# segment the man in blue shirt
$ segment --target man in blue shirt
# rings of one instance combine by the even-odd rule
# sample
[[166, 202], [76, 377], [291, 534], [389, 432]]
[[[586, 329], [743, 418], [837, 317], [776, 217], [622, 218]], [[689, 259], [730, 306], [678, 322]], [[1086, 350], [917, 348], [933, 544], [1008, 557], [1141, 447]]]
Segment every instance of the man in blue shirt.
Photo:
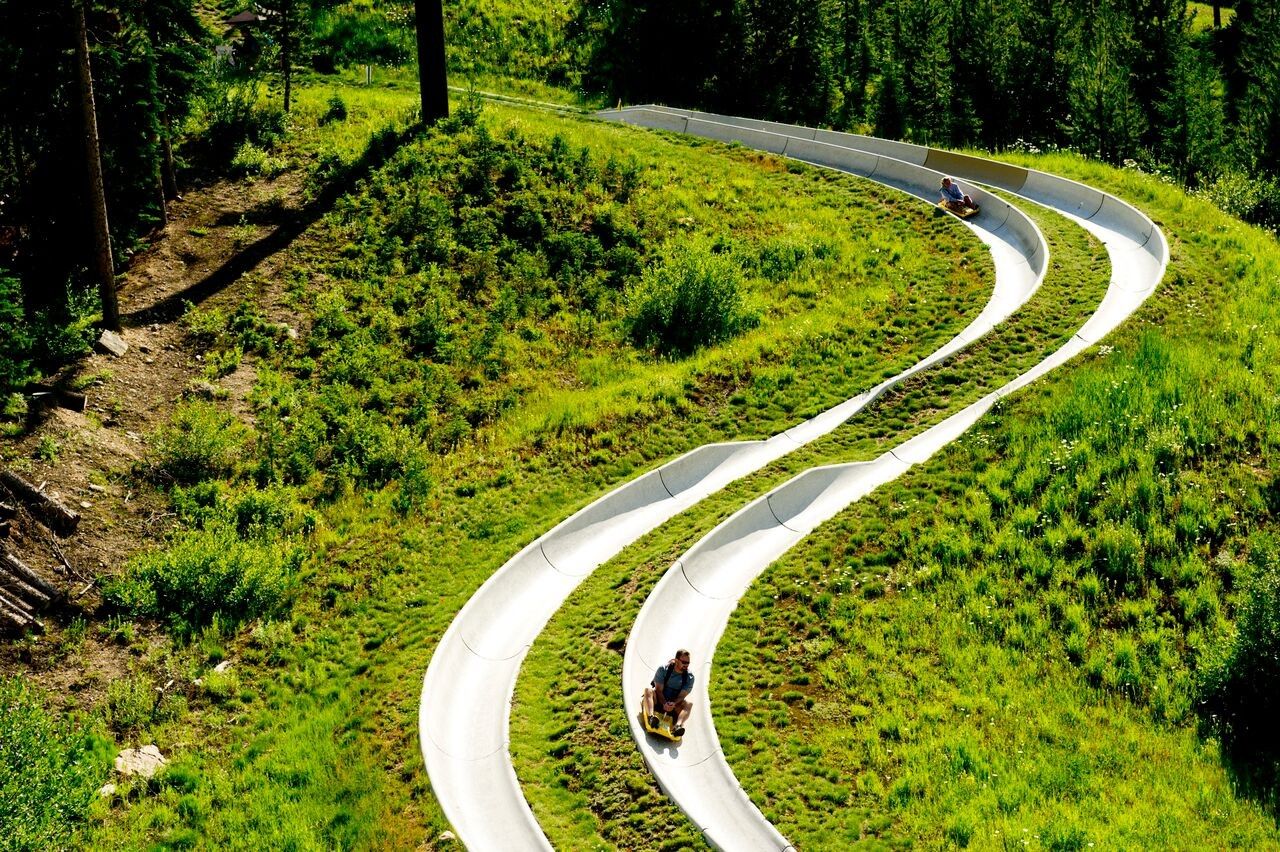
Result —
[[684, 725], [693, 707], [686, 699], [694, 682], [694, 675], [689, 671], [690, 655], [687, 650], [681, 648], [667, 664], [658, 668], [650, 685], [645, 691], [643, 701], [643, 711], [651, 729], [659, 728], [659, 715], [670, 715], [672, 722], [671, 735], [679, 739], [685, 732]]
[[964, 194], [954, 182], [948, 177], [943, 177], [941, 183], [941, 190], [942, 200], [948, 208], [956, 212], [963, 212], [967, 209], [977, 210], [978, 206], [968, 195]]

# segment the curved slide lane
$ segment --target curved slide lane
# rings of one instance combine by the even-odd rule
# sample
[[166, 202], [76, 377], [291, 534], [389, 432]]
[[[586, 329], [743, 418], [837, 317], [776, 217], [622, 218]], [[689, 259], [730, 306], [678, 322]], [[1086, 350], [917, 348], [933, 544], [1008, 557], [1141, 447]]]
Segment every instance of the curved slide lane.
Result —
[[[767, 440], [711, 444], [696, 449], [609, 492], [525, 547], [490, 577], [463, 607], [438, 644], [424, 679], [419, 716], [420, 745], [435, 794], [460, 839], [472, 850], [550, 849], [521, 791], [508, 755], [510, 701], [524, 654], [554, 613], [582, 579], [633, 541], [717, 490], [833, 430], [893, 386], [962, 349], [1019, 309], [1038, 287], [1048, 265], [1048, 247], [1041, 232], [1026, 215], [1000, 198], [982, 193], [985, 207], [981, 221], [965, 222], [991, 250], [996, 271], [993, 292], [982, 312], [952, 340], [897, 376]], [[941, 174], [926, 166], [871, 154], [869, 161], [878, 173], [874, 179], [930, 202]]]
[[[667, 661], [675, 642], [691, 651], [702, 683], [708, 684], [714, 652], [736, 603], [764, 569], [818, 526], [854, 502], [924, 460], [961, 435], [999, 399], [1019, 389], [1097, 342], [1130, 315], [1157, 286], [1169, 258], [1164, 236], [1148, 217], [1115, 197], [1065, 179], [978, 158], [880, 140], [761, 122], [643, 107], [606, 115], [615, 119], [723, 138], [742, 134], [741, 141], [794, 133], [782, 150], [807, 160], [811, 154], [828, 166], [875, 152], [933, 165], [959, 178], [997, 185], [1068, 215], [1104, 242], [1112, 263], [1112, 277], [1102, 303], [1071, 339], [1041, 363], [970, 406], [870, 462], [826, 466], [810, 469], [742, 508], [696, 544], [673, 565], [655, 587], [633, 626], [624, 660], [623, 697], [631, 713], [656, 667]], [[662, 786], [716, 848], [735, 850], [791, 849], [785, 838], [765, 819], [738, 784], [720, 750], [709, 701], [699, 701], [680, 747], [647, 736], [636, 717], [628, 713], [633, 735]]]

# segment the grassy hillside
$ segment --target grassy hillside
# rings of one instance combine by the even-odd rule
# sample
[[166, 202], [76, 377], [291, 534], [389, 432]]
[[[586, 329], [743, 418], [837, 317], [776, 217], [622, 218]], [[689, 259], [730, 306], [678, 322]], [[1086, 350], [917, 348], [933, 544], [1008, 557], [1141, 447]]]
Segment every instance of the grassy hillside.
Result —
[[446, 36], [450, 71], [455, 85], [465, 85], [473, 81], [482, 86], [497, 86], [499, 90], [544, 94], [546, 86], [556, 101], [566, 92], [577, 90], [588, 63], [591, 45], [574, 27], [582, 5], [578, 0], [464, 0], [444, 7]]
[[[512, 752], [518, 775], [539, 819], [558, 848], [634, 848], [669, 821], [684, 821], [671, 805], [662, 806], [625, 721], [637, 696], [627, 696], [628, 707], [619, 706], [617, 691], [624, 643], [634, 617], [658, 578], [680, 554], [731, 513], [756, 496], [814, 465], [871, 459], [1019, 374], [1063, 343], [1086, 318], [1105, 291], [1109, 272], [1104, 247], [1059, 216], [1032, 210], [1051, 245], [1051, 264], [1043, 286], [1014, 318], [946, 364], [907, 382], [832, 434], [734, 485], [641, 540], [597, 571], [580, 588], [535, 643], [524, 665], [513, 711]], [[576, 691], [548, 702], [543, 695], [546, 683], [573, 683]], [[922, 203], [903, 216], [930, 217], [930, 206]], [[769, 728], [772, 720], [756, 715], [748, 723]], [[844, 178], [852, 186], [866, 186], [863, 180]], [[763, 659], [775, 659], [772, 648]]]
[[[490, 108], [405, 145], [291, 248], [278, 279], [248, 278], [240, 296], [210, 303], [183, 320], [207, 353], [208, 379], [252, 369], [251, 422], [235, 425], [236, 400], [184, 404], [155, 442], [146, 478], [162, 485], [179, 520], [166, 550], [140, 557], [107, 594], [119, 613], [111, 627], [124, 643], [154, 620], [179, 638], [141, 655], [98, 721], [122, 743], [156, 742], [175, 763], [157, 782], [130, 785], [99, 805], [85, 841], [96, 846], [412, 847], [447, 828], [430, 795], [415, 739], [418, 689], [433, 646], [467, 596], [523, 543], [598, 494], [666, 458], [708, 441], [771, 434], [899, 370], [958, 331], [987, 299], [992, 271], [988, 254], [959, 223], [900, 196], [750, 153], [536, 113]], [[316, 146], [355, 151], [338, 130], [315, 124]], [[685, 356], [687, 327], [712, 329], [711, 344]], [[178, 685], [162, 705], [146, 706], [145, 697], [171, 676]], [[690, 293], [717, 311], [685, 317]]]
[[[1117, 191], [1149, 210], [1169, 235], [1174, 257], [1161, 290], [1115, 338], [995, 411], [957, 445], [846, 511], [773, 566], [743, 601], [721, 644], [712, 690], [721, 742], [743, 787], [799, 848], [845, 848], [863, 842], [991, 847], [1011, 842], [1055, 849], [1137, 845], [1262, 847], [1276, 844], [1272, 738], [1243, 724], [1264, 711], [1233, 706], [1242, 694], [1222, 694], [1223, 669], [1254, 653], [1230, 627], [1242, 607], [1274, 625], [1275, 544], [1277, 415], [1272, 345], [1280, 250], [1273, 239], [1145, 177], [1061, 157], [1025, 162]], [[512, 750], [533, 809], [558, 846], [627, 848], [679, 816], [656, 802], [616, 695], [622, 642], [645, 596], [667, 565], [730, 511], [782, 479], [770, 471], [638, 544], [591, 577], [533, 647], [517, 694]], [[1045, 308], [1067, 327], [1080, 318], [1061, 310], [1064, 255], [1073, 280], [1072, 226], [1046, 224], [1058, 267], [1027, 312], [997, 331], [989, 345], [1017, 337]], [[950, 387], [949, 372], [1003, 379], [983, 348], [920, 382]], [[1254, 677], [1248, 700], [1273, 708], [1275, 680], [1266, 665]], [[1205, 703], [1238, 719], [1225, 750]], [[549, 705], [541, 697], [542, 683], [577, 683], [577, 692]], [[863, 417], [904, 422], [894, 399]], [[821, 457], [820, 461], [866, 458], [854, 452]], [[692, 832], [672, 842], [697, 844]]]
[[[832, 521], [771, 569], [742, 603], [724, 639], [716, 693], [720, 737], [742, 785], [785, 834], [804, 848], [831, 848], [867, 838], [988, 848], [1015, 841], [1053, 849], [1127, 846], [1260, 848], [1275, 845], [1273, 750], [1237, 723], [1232, 749], [1224, 751], [1207, 709], [1240, 715], [1216, 685], [1222, 665], [1240, 646], [1230, 625], [1257, 584], [1275, 572], [1277, 409], [1274, 346], [1280, 249], [1273, 239], [1149, 179], [1057, 156], [1027, 163], [1120, 193], [1147, 209], [1170, 237], [1173, 259], [1161, 290], [1102, 348], [1002, 405], [958, 444]], [[1259, 670], [1252, 700], [1273, 701], [1275, 681]]]
[[[0, 681], [0, 699], [22, 729], [1, 744], [9, 755], [46, 739], [58, 746], [43, 764], [3, 777], [0, 790], [35, 790], [31, 844], [102, 847], [421, 847], [451, 847], [418, 754], [416, 718], [421, 678], [436, 642], [473, 590], [525, 543], [598, 495], [675, 454], [708, 441], [768, 436], [900, 370], [959, 331], [987, 298], [990, 256], [954, 219], [883, 188], [733, 148], [507, 108], [460, 109], [456, 121], [392, 151], [396, 117], [414, 105], [411, 90], [305, 90], [292, 144], [242, 158], [250, 174], [302, 166], [313, 185], [357, 171], [371, 134], [388, 159], [287, 251], [277, 274], [254, 273], [183, 319], [216, 398], [182, 404], [140, 468], [111, 475], [163, 498], [174, 521], [166, 546], [140, 557], [107, 590], [111, 619], [56, 636], [57, 653], [74, 656], [97, 641], [128, 648], [129, 664], [84, 718], [55, 726], [26, 688]], [[1276, 339], [1280, 249], [1274, 240], [1151, 178], [1056, 156], [1026, 162], [1109, 189], [1144, 207], [1169, 235], [1174, 258], [1161, 290], [1113, 339], [999, 407], [962, 441], [834, 519], [769, 570], [744, 601], [725, 635], [712, 684], [724, 750], [748, 793], [801, 849], [873, 845], [1274, 847], [1274, 603], [1278, 595]], [[1053, 269], [1028, 308], [959, 358], [906, 384], [840, 430], [734, 486], [632, 546], [586, 581], [530, 652], [513, 707], [512, 755], [539, 819], [560, 848], [643, 848], [659, 828], [675, 848], [700, 842], [642, 768], [616, 696], [621, 644], [645, 595], [671, 560], [752, 496], [815, 464], [868, 458], [1034, 364], [1079, 326], [1106, 285], [1102, 247], [1056, 215], [1036, 212], [1053, 250]], [[109, 750], [103, 736], [122, 746], [155, 741], [174, 763], [163, 775], [97, 800]], [[550, 705], [540, 698], [548, 681], [576, 684]], [[91, 821], [68, 841], [86, 807]]]

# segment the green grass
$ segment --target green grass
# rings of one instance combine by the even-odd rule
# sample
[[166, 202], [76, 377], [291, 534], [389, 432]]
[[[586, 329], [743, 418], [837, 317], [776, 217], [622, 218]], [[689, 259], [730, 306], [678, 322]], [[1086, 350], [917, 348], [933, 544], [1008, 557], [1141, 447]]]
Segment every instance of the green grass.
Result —
[[[1229, 637], [1237, 584], [1274, 546], [1274, 460], [1278, 441], [1274, 361], [1269, 356], [1280, 257], [1275, 241], [1143, 176], [1060, 157], [1024, 161], [1128, 196], [1153, 214], [1170, 238], [1174, 258], [1161, 290], [1101, 350], [1004, 404], [962, 441], [832, 521], [772, 567], [744, 600], [722, 641], [715, 692], [721, 743], [745, 790], [788, 837], [802, 847], [823, 848], [872, 841], [989, 847], [1017, 841], [1050, 848], [1127, 846], [1253, 848], [1277, 844], [1271, 789], [1251, 787], [1275, 755], [1235, 761], [1222, 755], [1211, 720], [1197, 716], [1200, 668]], [[804, 693], [803, 702], [779, 700], [792, 689]]]
[[[987, 296], [989, 257], [950, 217], [858, 182], [736, 149], [495, 107], [487, 112], [500, 148], [513, 126], [532, 162], [546, 162], [559, 133], [573, 158], [638, 164], [636, 189], [624, 201], [589, 176], [574, 165], [536, 186], [566, 231], [592, 234], [603, 219], [635, 229], [642, 266], [682, 239], [726, 240], [762, 326], [683, 360], [664, 360], [624, 342], [625, 275], [609, 286], [610, 263], [583, 266], [567, 280], [528, 274], [526, 303], [508, 300], [497, 276], [465, 298], [448, 289], [453, 337], [439, 336], [417, 286], [461, 286], [468, 236], [455, 177], [494, 149], [465, 127], [415, 143], [286, 253], [281, 304], [298, 315], [299, 341], [275, 334], [254, 305], [219, 304], [223, 322], [191, 322], [219, 353], [239, 347], [258, 373], [256, 435], [215, 497], [171, 495], [185, 525], [230, 524], [248, 541], [262, 511], [234, 508], [259, 483], [299, 510], [308, 556], [293, 574], [290, 606], [240, 628], [217, 618], [185, 639], [148, 649], [141, 626], [117, 617], [94, 635], [135, 649], [135, 666], [98, 717], [122, 736], [156, 742], [175, 762], [164, 776], [94, 805], [87, 847], [416, 848], [448, 828], [423, 771], [415, 732], [420, 683], [435, 643], [472, 592], [521, 546], [591, 499], [676, 453], [711, 440], [770, 435], [900, 370], [959, 330]], [[730, 623], [713, 678], [721, 737], [746, 790], [800, 847], [1029, 844], [1064, 849], [1122, 845], [1276, 845], [1275, 827], [1243, 771], [1233, 776], [1194, 713], [1200, 657], [1225, 649], [1252, 551], [1273, 559], [1256, 530], [1274, 528], [1275, 356], [1280, 251], [1273, 240], [1150, 178], [1058, 156], [1027, 161], [1116, 191], [1153, 213], [1169, 235], [1175, 258], [1163, 288], [1113, 340], [1000, 407], [962, 442], [834, 520], [768, 571]], [[645, 773], [616, 700], [620, 644], [644, 596], [670, 561], [746, 500], [814, 463], [870, 457], [1040, 360], [1078, 326], [1105, 286], [1105, 256], [1072, 225], [1041, 215], [1055, 267], [1039, 295], [987, 341], [897, 391], [832, 435], [714, 496], [597, 569], [537, 641], [517, 690], [512, 749], [536, 813], [562, 848], [646, 846], [659, 826], [675, 848], [700, 842]], [[293, 162], [314, 165], [322, 152], [355, 163], [371, 133], [414, 100], [392, 86], [364, 96], [342, 88], [349, 119], [320, 125], [333, 86], [302, 94]], [[435, 269], [387, 240], [408, 192], [451, 205]], [[172, 676], [174, 699], [147, 709], [135, 697]], [[804, 262], [775, 279], [764, 271], [799, 245]], [[559, 679], [577, 690], [547, 707], [541, 685]], [[517, 257], [498, 243], [495, 264]]]
[[[1213, 3], [1188, 2], [1187, 6], [1191, 16], [1190, 30], [1194, 33], [1201, 33], [1214, 30], [1213, 15]], [[1222, 27], [1228, 27], [1233, 20], [1235, 12], [1233, 7], [1224, 4], [1220, 10], [1220, 22]]]
[[445, 8], [446, 43], [450, 45], [449, 56], [450, 71], [456, 76], [492, 75], [538, 82], [562, 89], [577, 88], [586, 59], [587, 44], [574, 39], [569, 25], [582, 5], [576, 0], [466, 0]]
[[[279, 305], [297, 314], [298, 340], [281, 335], [260, 304], [211, 304], [186, 320], [189, 332], [214, 353], [238, 349], [257, 372], [255, 437], [235, 459], [232, 475], [170, 492], [186, 543], [181, 561], [145, 556], [132, 576], [137, 583], [195, 582], [211, 549], [270, 548], [281, 528], [309, 554], [288, 576], [292, 604], [237, 629], [243, 614], [193, 597], [172, 611], [188, 636], [140, 657], [131, 683], [149, 685], [173, 675], [187, 711], [139, 714], [121, 691], [118, 730], [156, 742], [176, 763], [162, 779], [98, 806], [88, 844], [106, 848], [237, 845], [306, 848], [410, 846], [447, 828], [423, 773], [416, 737], [417, 689], [435, 643], [472, 591], [525, 542], [596, 496], [678, 452], [717, 439], [770, 434], [901, 369], [960, 329], [987, 298], [990, 258], [964, 228], [892, 193], [752, 154], [595, 123], [493, 108], [486, 133], [464, 124], [410, 144], [286, 253]], [[683, 359], [666, 359], [626, 343], [626, 290], [663, 247], [695, 239], [713, 245], [742, 269], [742, 295], [760, 316], [760, 327]], [[518, 195], [545, 218], [547, 238], [518, 248], [506, 215]], [[627, 235], [639, 265], [589, 262], [596, 249], [569, 235]], [[300, 118], [294, 157], [325, 147], [358, 153], [332, 124], [310, 128]], [[445, 211], [435, 226], [400, 228], [416, 204]], [[495, 162], [488, 204], [475, 201], [488, 184], [471, 182], [477, 162]], [[475, 211], [501, 213], [500, 238], [489, 244]], [[304, 116], [327, 108], [332, 89], [299, 97]], [[244, 504], [252, 488], [268, 486], [283, 508]], [[132, 643], [137, 634], [125, 620], [102, 637]], [[582, 263], [551, 278], [542, 264], [578, 257]], [[489, 262], [513, 275], [471, 276]], [[545, 254], [551, 244], [577, 246], [578, 253]], [[226, 676], [210, 673], [225, 658], [234, 662]], [[360, 103], [344, 91], [349, 121]], [[946, 275], [939, 256], [957, 265]]]
[[[534, 643], [522, 669], [512, 713], [511, 749], [518, 777], [538, 819], [557, 848], [635, 848], [671, 823], [687, 826], [683, 817], [658, 791], [630, 737], [625, 717], [635, 708], [618, 704], [624, 639], [646, 596], [666, 568], [712, 527], [750, 499], [813, 465], [870, 459], [1029, 368], [1068, 339], [1105, 293], [1109, 269], [1103, 246], [1056, 214], [1032, 210], [1051, 245], [1051, 267], [1041, 288], [1015, 317], [947, 363], [911, 380], [834, 433], [726, 489], [633, 545], [587, 579]], [[546, 683], [574, 684], [574, 688], [548, 702], [544, 696]], [[687, 830], [673, 838], [671, 848], [702, 843]], [[771, 647], [762, 658], [769, 662], [784, 655]], [[821, 779], [802, 786], [824, 786]], [[757, 717], [751, 725], [770, 723]]]

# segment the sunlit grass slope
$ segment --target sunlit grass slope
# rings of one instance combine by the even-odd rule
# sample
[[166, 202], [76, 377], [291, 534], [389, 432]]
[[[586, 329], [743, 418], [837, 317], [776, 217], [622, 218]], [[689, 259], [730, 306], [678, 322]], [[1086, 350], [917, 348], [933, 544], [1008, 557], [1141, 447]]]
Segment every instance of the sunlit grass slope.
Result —
[[[1100, 243], [1060, 216], [1030, 208], [1051, 245], [1051, 265], [1043, 285], [1023, 309], [996, 330], [943, 365], [909, 381], [832, 434], [736, 484], [636, 543], [592, 575], [553, 619], [531, 649], [520, 678], [513, 713], [511, 748], [517, 774], [538, 818], [557, 848], [641, 848], [649, 837], [667, 833], [669, 824], [683, 826], [683, 833], [670, 832], [668, 848], [702, 844], [675, 807], [663, 798], [632, 742], [625, 716], [635, 712], [637, 696], [625, 696], [627, 707], [619, 704], [622, 654], [631, 623], [657, 580], [680, 554], [736, 509], [788, 478], [814, 465], [870, 459], [1017, 375], [1057, 348], [1081, 325], [1105, 293], [1110, 268]], [[902, 211], [906, 218], [932, 216], [928, 204]], [[567, 684], [563, 692], [547, 697], [547, 684]], [[845, 177], [853, 187], [866, 186], [865, 182]], [[678, 635], [671, 636], [673, 650], [681, 643]]]
[[801, 848], [847, 848], [860, 842], [1030, 848], [1270, 848], [1280, 844], [1266, 786], [1268, 754], [1226, 759], [1200, 704], [1206, 698], [1205, 673], [1232, 645], [1232, 620], [1254, 575], [1273, 576], [1276, 562], [1277, 334], [1280, 245], [1154, 179], [1059, 156], [1026, 162], [1121, 194], [1151, 213], [1171, 240], [1172, 263], [1157, 294], [1107, 344], [998, 407], [959, 443], [833, 520], [768, 571], [743, 602], [725, 635], [713, 690], [722, 744], [737, 776], [767, 816]]
[[[708, 441], [772, 434], [908, 365], [958, 332], [986, 301], [993, 278], [989, 255], [966, 228], [898, 195], [757, 155], [583, 121], [492, 107], [474, 125], [468, 117], [401, 148], [282, 257], [280, 286], [250, 275], [251, 301], [207, 304], [185, 321], [208, 351], [210, 379], [246, 363], [255, 371], [253, 439], [239, 448], [208, 403], [182, 408], [182, 427], [157, 444], [158, 464], [186, 484], [173, 488], [175, 556], [145, 557], [110, 594], [121, 608], [161, 619], [189, 638], [143, 653], [122, 683], [143, 697], [172, 676], [182, 701], [99, 719], [123, 743], [156, 742], [174, 765], [156, 781], [122, 786], [119, 797], [99, 803], [86, 842], [101, 849], [170, 846], [263, 848], [416, 847], [448, 828], [430, 793], [416, 742], [420, 682], [435, 643], [475, 588], [525, 543], [598, 495], [657, 463]], [[755, 324], [688, 357], [661, 357], [632, 343], [630, 317], [646, 286], [683, 251], [715, 262]], [[202, 568], [228, 549], [253, 555], [256, 587], [285, 596], [191, 605], [191, 598], [158, 597], [158, 584], [204, 583]], [[296, 158], [359, 159], [348, 131], [300, 125]], [[221, 449], [216, 468], [206, 457], [177, 455], [184, 434], [197, 434]], [[332, 89], [301, 98], [300, 117], [318, 122]], [[296, 341], [263, 314], [292, 313]], [[281, 548], [303, 555], [299, 569], [272, 560]], [[122, 617], [111, 634], [129, 642], [134, 628]], [[343, 90], [352, 112], [374, 106]], [[230, 672], [212, 673], [214, 663], [231, 658]]]

